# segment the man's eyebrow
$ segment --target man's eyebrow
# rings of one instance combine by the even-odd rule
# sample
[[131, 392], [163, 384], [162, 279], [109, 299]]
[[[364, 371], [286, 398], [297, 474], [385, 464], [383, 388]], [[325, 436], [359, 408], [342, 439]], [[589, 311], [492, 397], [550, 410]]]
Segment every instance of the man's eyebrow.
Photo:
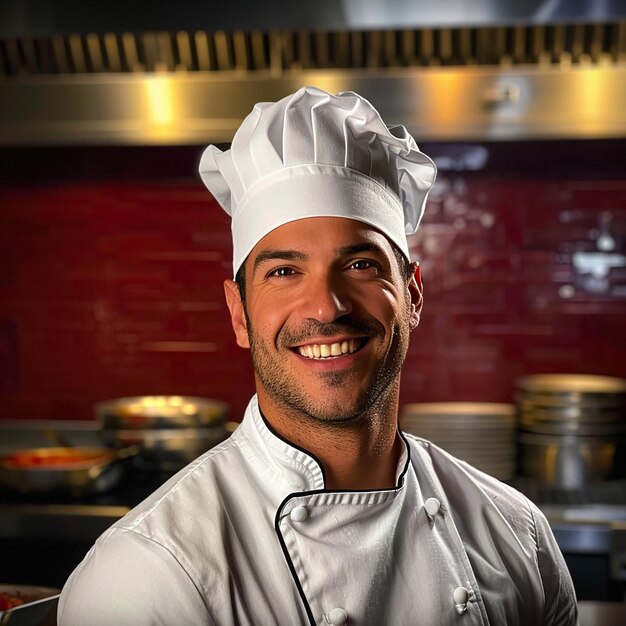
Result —
[[364, 252], [373, 252], [383, 254], [383, 248], [375, 243], [371, 242], [362, 242], [364, 243], [355, 244], [339, 248], [336, 251], [337, 254], [341, 256], [356, 254]]
[[255, 271], [258, 266], [267, 261], [274, 260], [305, 260], [309, 257], [305, 253], [295, 250], [267, 249], [269, 250], [264, 250], [259, 253], [254, 260], [253, 271]]

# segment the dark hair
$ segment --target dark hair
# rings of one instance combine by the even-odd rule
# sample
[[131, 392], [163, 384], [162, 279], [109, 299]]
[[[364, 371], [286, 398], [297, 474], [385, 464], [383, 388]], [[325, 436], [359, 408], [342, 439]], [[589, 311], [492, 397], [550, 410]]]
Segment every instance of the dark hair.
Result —
[[[403, 254], [396, 245], [392, 244], [392, 247], [403, 279], [408, 282], [413, 274], [411, 263]], [[235, 278], [235, 282], [237, 283], [242, 303], [245, 309], [246, 300], [245, 297], [245, 284], [246, 280], [245, 271], [245, 261], [244, 261], [237, 272]]]
[[246, 280], [245, 273], [245, 260], [244, 260], [237, 272], [235, 278], [239, 291], [241, 300], [244, 310], [245, 310], [246, 299], [245, 296], [245, 284]]

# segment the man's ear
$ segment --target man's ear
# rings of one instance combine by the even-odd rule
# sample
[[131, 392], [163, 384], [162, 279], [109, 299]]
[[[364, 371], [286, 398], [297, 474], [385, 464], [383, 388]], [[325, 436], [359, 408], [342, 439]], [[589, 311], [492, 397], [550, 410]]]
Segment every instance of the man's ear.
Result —
[[243, 348], [250, 348], [250, 344], [248, 334], [247, 323], [241, 296], [238, 285], [235, 281], [228, 279], [224, 281], [224, 290], [226, 302], [230, 312], [231, 322], [235, 335], [237, 344]]
[[412, 270], [412, 274], [408, 286], [409, 291], [411, 298], [411, 307], [409, 323], [410, 330], [414, 330], [418, 325], [420, 320], [420, 316], [423, 304], [423, 291], [420, 267], [418, 263], [414, 262], [411, 264]]

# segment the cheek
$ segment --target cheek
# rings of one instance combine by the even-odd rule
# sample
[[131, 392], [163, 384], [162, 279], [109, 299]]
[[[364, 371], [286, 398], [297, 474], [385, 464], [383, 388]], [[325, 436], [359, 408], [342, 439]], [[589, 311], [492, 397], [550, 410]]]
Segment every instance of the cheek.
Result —
[[274, 339], [284, 324], [287, 317], [285, 307], [278, 302], [274, 301], [265, 301], [265, 299], [259, 299], [249, 310], [249, 324], [251, 333], [257, 338], [262, 338], [267, 342], [274, 342]]

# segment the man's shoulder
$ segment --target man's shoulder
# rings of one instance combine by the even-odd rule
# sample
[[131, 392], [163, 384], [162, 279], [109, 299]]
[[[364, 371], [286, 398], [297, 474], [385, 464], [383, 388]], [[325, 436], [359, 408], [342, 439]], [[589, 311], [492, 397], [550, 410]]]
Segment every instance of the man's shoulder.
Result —
[[456, 457], [429, 441], [409, 434], [405, 434], [410, 447], [414, 466], [418, 473], [426, 473], [443, 491], [451, 506], [462, 511], [469, 510], [490, 508], [498, 511], [512, 526], [533, 532], [537, 509], [526, 496], [510, 485], [484, 472]]
[[235, 469], [241, 466], [245, 445], [237, 430], [231, 437], [204, 453], [181, 470], [168, 480], [115, 524], [116, 528], [149, 534], [172, 519], [174, 514], [179, 518], [195, 519], [201, 514], [206, 521], [217, 513], [216, 503], [221, 501], [219, 496], [220, 492], [228, 489], [232, 481], [236, 480]]

